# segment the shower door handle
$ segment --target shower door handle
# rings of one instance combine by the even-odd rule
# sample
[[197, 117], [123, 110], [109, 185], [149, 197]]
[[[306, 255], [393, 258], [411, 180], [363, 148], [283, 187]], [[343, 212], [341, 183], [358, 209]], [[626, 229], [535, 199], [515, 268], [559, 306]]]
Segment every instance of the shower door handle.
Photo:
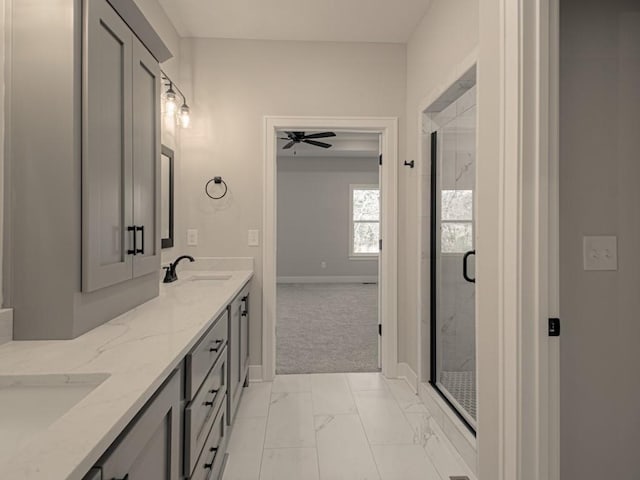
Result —
[[476, 252], [475, 250], [471, 250], [471, 251], [466, 252], [463, 258], [463, 276], [466, 281], [471, 283], [475, 283], [475, 278], [471, 278], [468, 273], [468, 260], [471, 255], [475, 256]]

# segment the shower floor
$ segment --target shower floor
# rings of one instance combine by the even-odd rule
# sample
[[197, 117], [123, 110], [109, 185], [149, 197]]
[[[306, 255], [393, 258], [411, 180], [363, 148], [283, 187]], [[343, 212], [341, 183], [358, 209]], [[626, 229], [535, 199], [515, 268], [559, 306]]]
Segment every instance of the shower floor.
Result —
[[441, 371], [440, 383], [447, 391], [470, 416], [475, 420], [477, 419], [476, 414], [476, 387], [475, 372], [469, 371]]

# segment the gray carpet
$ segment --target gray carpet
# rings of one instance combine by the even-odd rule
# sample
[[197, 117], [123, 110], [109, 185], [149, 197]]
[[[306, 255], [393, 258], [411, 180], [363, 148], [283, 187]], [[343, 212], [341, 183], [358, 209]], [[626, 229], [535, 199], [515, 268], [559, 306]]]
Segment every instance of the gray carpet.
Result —
[[369, 284], [278, 284], [277, 289], [276, 357], [276, 374], [308, 373], [370, 372], [378, 371], [377, 297], [378, 291], [377, 285]]

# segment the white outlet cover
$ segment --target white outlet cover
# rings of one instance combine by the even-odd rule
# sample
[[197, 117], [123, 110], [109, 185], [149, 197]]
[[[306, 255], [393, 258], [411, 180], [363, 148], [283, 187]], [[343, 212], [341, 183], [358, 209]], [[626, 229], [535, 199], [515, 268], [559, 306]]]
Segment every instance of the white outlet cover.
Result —
[[584, 270], [591, 271], [617, 271], [617, 236], [585, 236], [583, 239], [583, 252]]
[[198, 230], [196, 229], [188, 229], [187, 232], [187, 245], [190, 246], [197, 246], [198, 242]]
[[248, 246], [259, 246], [259, 231], [257, 230], [248, 230]]

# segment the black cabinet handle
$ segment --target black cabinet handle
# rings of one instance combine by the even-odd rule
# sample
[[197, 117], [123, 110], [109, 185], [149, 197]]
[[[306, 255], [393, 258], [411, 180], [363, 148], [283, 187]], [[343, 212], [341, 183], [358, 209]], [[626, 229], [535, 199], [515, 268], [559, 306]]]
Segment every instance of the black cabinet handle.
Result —
[[249, 311], [245, 310], [241, 312], [241, 316], [247, 316], [248, 312]]
[[463, 276], [466, 281], [471, 283], [475, 283], [475, 278], [471, 278], [468, 273], [468, 260], [471, 255], [475, 256], [476, 252], [475, 250], [471, 250], [471, 251], [466, 252], [463, 258]]
[[[144, 255], [144, 247], [145, 243], [144, 230], [144, 226], [138, 226], [140, 227], [133, 226], [136, 230], [141, 232], [142, 248], [138, 249], [136, 249], [135, 241], [134, 244], [134, 250], [135, 248], [137, 253]], [[137, 236], [135, 232], [134, 234], [134, 238]]]
[[245, 296], [241, 298], [242, 303], [243, 302], [246, 302], [248, 300], [248, 296]]
[[127, 229], [128, 232], [133, 232], [133, 249], [129, 249], [126, 254], [132, 255], [136, 255], [137, 253], [137, 236], [136, 231], [137, 229], [135, 225], [133, 226], [128, 226]]
[[216, 340], [214, 343], [215, 346], [209, 348], [209, 352], [215, 352], [217, 353], [219, 351], [221, 346], [224, 342], [223, 340]]
[[209, 407], [213, 406], [214, 402], [212, 401], [205, 401], [204, 404], [205, 406], [209, 406]]
[[[205, 463], [204, 466], [205, 469], [212, 469], [213, 465], [213, 461], [215, 458], [215, 454], [211, 462], [212, 463]], [[209, 451], [213, 453], [217, 452], [218, 448], [214, 447], [210, 448]]]

